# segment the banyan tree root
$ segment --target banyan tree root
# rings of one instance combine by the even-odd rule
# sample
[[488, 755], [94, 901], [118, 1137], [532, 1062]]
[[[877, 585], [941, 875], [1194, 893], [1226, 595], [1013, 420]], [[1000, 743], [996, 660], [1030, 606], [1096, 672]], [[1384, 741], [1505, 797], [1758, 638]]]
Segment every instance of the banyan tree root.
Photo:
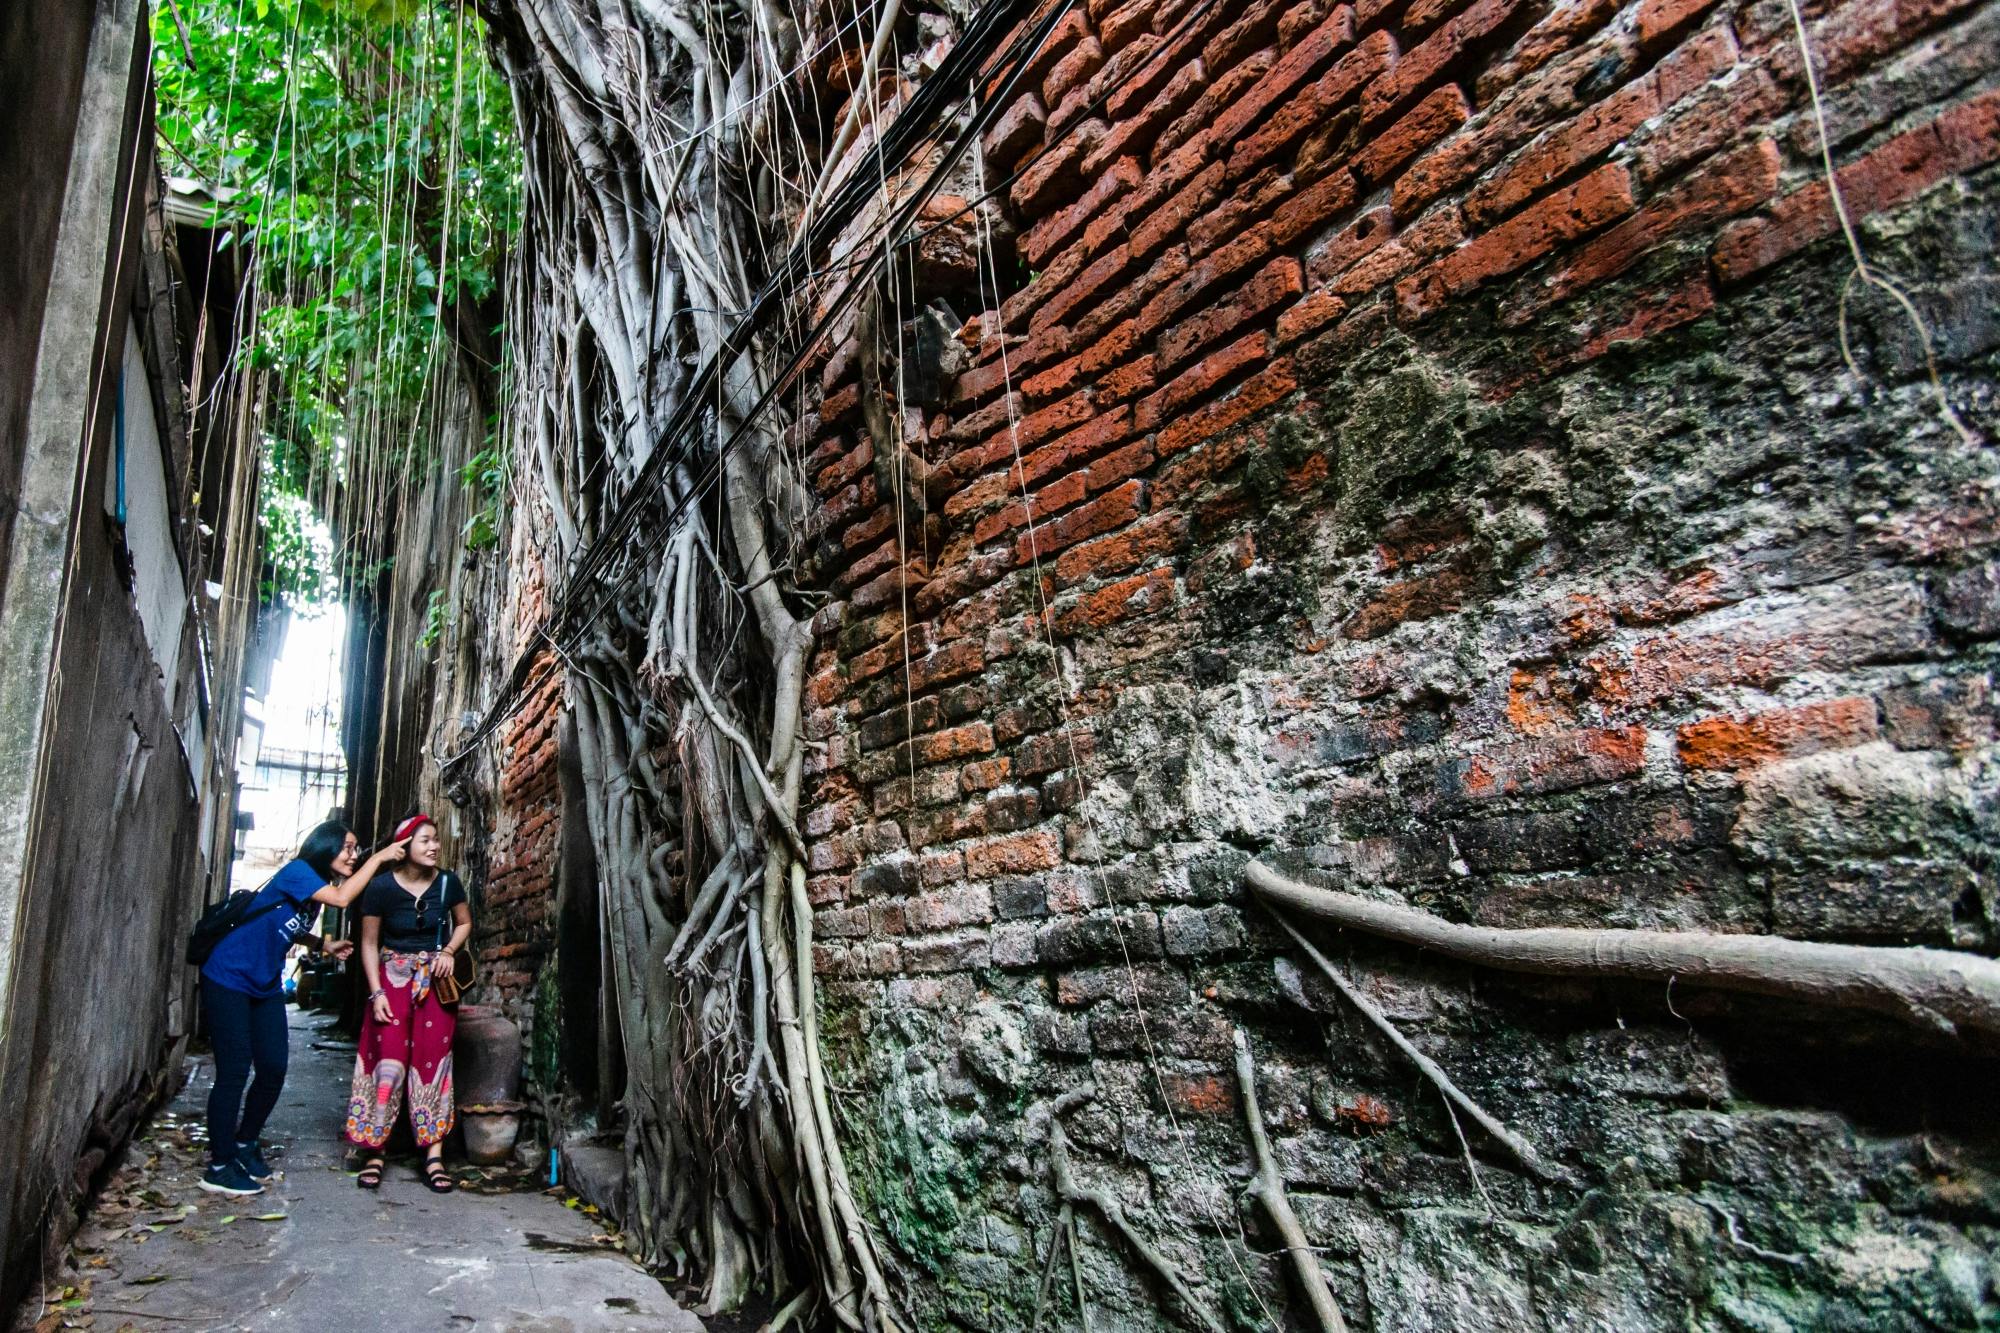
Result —
[[1329, 960], [1280, 913], [1272, 913], [1333, 986], [1432, 1082], [1450, 1104], [1462, 1110], [1506, 1149], [1523, 1168], [1542, 1180], [1561, 1180], [1561, 1174], [1542, 1160], [1533, 1147], [1461, 1090], [1442, 1069], [1397, 1029], [1384, 1012], [1334, 968]]
[[1500, 929], [1451, 923], [1423, 911], [1303, 884], [1252, 860], [1245, 879], [1264, 902], [1321, 923], [1368, 932], [1468, 962], [1505, 970], [1555, 976], [1614, 977], [1681, 982], [1887, 1014], [1928, 1030], [1958, 1037], [1983, 1050], [2000, 1049], [2000, 962], [1971, 954], [1920, 947], [1878, 947], [1815, 943], [1770, 936], [1621, 929], [1530, 928]]
[[1191, 1291], [1174, 1265], [1132, 1226], [1119, 1203], [1106, 1191], [1084, 1187], [1070, 1170], [1067, 1154], [1067, 1139], [1060, 1122], [1051, 1123], [1049, 1143], [1050, 1161], [1056, 1192], [1065, 1203], [1073, 1207], [1087, 1205], [1096, 1211], [1139, 1257], [1170, 1289], [1200, 1325], [1214, 1333], [1226, 1333], [1223, 1324]]
[[1065, 1244], [1065, 1239], [1072, 1224], [1074, 1209], [1072, 1204], [1064, 1201], [1052, 1230], [1048, 1251], [1038, 1289], [1030, 1333], [1039, 1333], [1043, 1320], [1058, 1261]]
[[1247, 1040], [1240, 1028], [1234, 1032], [1236, 1069], [1256, 1168], [1246, 1192], [1265, 1210], [1281, 1238], [1296, 1277], [1322, 1333], [1346, 1333], [1347, 1326], [1335, 1302], [1305, 1232], [1289, 1202], [1261, 1116], [1256, 1090], [1254, 1069]]

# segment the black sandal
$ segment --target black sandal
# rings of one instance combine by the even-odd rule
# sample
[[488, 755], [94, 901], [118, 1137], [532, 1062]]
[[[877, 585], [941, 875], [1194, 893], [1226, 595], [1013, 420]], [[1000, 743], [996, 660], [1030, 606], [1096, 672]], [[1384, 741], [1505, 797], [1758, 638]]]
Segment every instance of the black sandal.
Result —
[[371, 1190], [378, 1189], [382, 1182], [385, 1163], [381, 1157], [367, 1159], [356, 1176], [356, 1183], [361, 1188]]
[[424, 1166], [424, 1176], [426, 1185], [433, 1193], [448, 1194], [455, 1190], [456, 1184], [440, 1158], [426, 1159]]

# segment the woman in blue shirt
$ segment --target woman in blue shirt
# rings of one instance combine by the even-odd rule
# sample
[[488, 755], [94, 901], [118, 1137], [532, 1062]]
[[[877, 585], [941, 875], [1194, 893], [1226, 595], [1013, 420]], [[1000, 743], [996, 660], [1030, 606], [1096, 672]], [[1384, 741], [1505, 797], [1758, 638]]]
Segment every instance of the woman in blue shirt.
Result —
[[[277, 1100], [287, 1073], [288, 1047], [281, 974], [289, 947], [302, 940], [334, 957], [345, 958], [354, 948], [350, 941], [327, 941], [308, 933], [322, 905], [347, 908], [379, 871], [404, 859], [405, 842], [390, 843], [356, 870], [359, 848], [355, 835], [340, 821], [326, 821], [309, 832], [298, 854], [261, 887], [236, 928], [218, 941], [201, 970], [201, 992], [216, 1063], [215, 1082], [207, 1102], [210, 1162], [200, 1185], [204, 1190], [231, 1195], [256, 1195], [273, 1172], [259, 1152], [258, 1135]], [[245, 1084], [254, 1068], [255, 1078], [245, 1098]]]

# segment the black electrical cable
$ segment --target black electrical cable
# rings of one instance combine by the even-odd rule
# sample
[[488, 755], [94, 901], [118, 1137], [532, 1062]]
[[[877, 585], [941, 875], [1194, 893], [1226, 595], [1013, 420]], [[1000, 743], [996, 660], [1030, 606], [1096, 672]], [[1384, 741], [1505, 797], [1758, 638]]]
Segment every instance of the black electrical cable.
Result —
[[[802, 339], [789, 361], [746, 414], [730, 437], [719, 447], [696, 483], [663, 518], [662, 526], [668, 528], [715, 481], [729, 452], [748, 436], [771, 403], [790, 386], [812, 348], [886, 263], [892, 246], [867, 247], [873, 257], [868, 274], [849, 283], [829, 304], [807, 338]], [[933, 196], [962, 153], [1007, 101], [1029, 61], [1024, 58], [1013, 67], [997, 95], [983, 100], [950, 152], [944, 154], [925, 184], [902, 202], [884, 235], [899, 235], [907, 228], [924, 201]], [[583, 623], [584, 629], [595, 622], [622, 592], [638, 562], [629, 562], [624, 572], [599, 585], [597, 601]], [[1027, 35], [1032, 41], [1030, 57], [1068, 9], [1060, 5], [1050, 12], [1039, 29]], [[552, 614], [551, 621], [560, 630], [570, 626]], [[580, 640], [582, 630], [564, 649], [572, 651]], [[946, 71], [941, 69], [934, 79], [942, 80]]]
[[[1005, 190], [1070, 137], [1121, 88], [1163, 56], [1220, 1], [1201, 0], [1123, 80], [1104, 89], [1072, 122], [1002, 179], [952, 214], [883, 247], [871, 247], [853, 259], [804, 273], [807, 281], [867, 264], [870, 271], [842, 291], [685, 494], [662, 518], [668, 528], [716, 482], [729, 451], [744, 440], [779, 393], [790, 387], [811, 348], [886, 262], [890, 249], [909, 249]], [[796, 290], [799, 280], [787, 278], [825, 231], [835, 238], [876, 189], [876, 183], [852, 174], [787, 254], [784, 265], [752, 302], [715, 357], [708, 360], [661, 436], [690, 433], [695, 420], [707, 412], [706, 395], [719, 375], [722, 356], [738, 356], [781, 296]], [[685, 460], [685, 448], [667, 460], [664, 443], [655, 449], [630, 487], [610, 527], [600, 534], [566, 583], [548, 622], [553, 629], [568, 629], [580, 594], [596, 583], [597, 596], [574, 637], [558, 651], [571, 651], [622, 592], [638, 562], [606, 580], [598, 577], [604, 565], [627, 551], [626, 538], [652, 505], [665, 464]], [[991, 52], [976, 53], [961, 62], [952, 59], [977, 49], [988, 31], [1007, 21], [1005, 4], [982, 10], [941, 68], [925, 81], [875, 151], [904, 161], [921, 136], [932, 133], [931, 112], [955, 107], [961, 99], [950, 90], [970, 75], [953, 64], [976, 64]], [[1008, 100], [1028, 62], [1074, 3], [1057, 5], [992, 64], [1013, 66], [994, 94], [981, 100], [971, 123], [923, 187], [904, 201], [890, 236], [904, 231], [966, 146]], [[462, 760], [513, 711], [535, 655], [531, 650], [518, 659], [507, 686], [463, 748], [443, 763], [448, 768]]]
[[[814, 276], [806, 261], [822, 245], [830, 245], [870, 200], [873, 185], [857, 175], [850, 175], [787, 253], [782, 267], [770, 278], [714, 355], [706, 360], [660, 433], [661, 438], [628, 488], [610, 525], [599, 534], [567, 579], [550, 620], [559, 624], [572, 610], [571, 590], [594, 581], [604, 563], [623, 551], [628, 537], [652, 499], [667, 466], [683, 460], [688, 450], [668, 451], [666, 442], [693, 436], [724, 367], [744, 352], [770, 312], [781, 309], [781, 301]], [[907, 160], [922, 137], [931, 133], [961, 97], [954, 89], [976, 76], [1026, 0], [1003, 0], [980, 11], [934, 75], [923, 83], [877, 145], [876, 151], [894, 161]], [[1075, 0], [1067, 0], [1021, 37], [999, 63], [1015, 58], [1007, 90]]]
[[[704, 363], [619, 506], [619, 511], [575, 566], [550, 616], [550, 625], [566, 629], [580, 593], [596, 580], [601, 568], [625, 548], [625, 540], [651, 504], [667, 467], [684, 459], [689, 450], [670, 448], [668, 442], [694, 433], [725, 364], [734, 363], [785, 297], [815, 275], [806, 262], [814, 249], [837, 238], [872, 195], [874, 184], [854, 175], [838, 188], [716, 351]], [[925, 186], [902, 205], [888, 235], [902, 233], [966, 147], [1007, 100], [1031, 60], [1075, 1], [1055, 6], [988, 66], [1000, 37], [1017, 22], [1014, 15], [1028, 0], [1002, 0], [981, 10], [937, 71], [923, 84], [875, 147], [878, 153], [901, 162], [962, 98], [954, 89], [987, 76], [987, 68], [1011, 66], [997, 95], [983, 99], [950, 153], [945, 154]], [[666, 516], [669, 523], [702, 495], [718, 474], [728, 450], [742, 441], [779, 392], [789, 387], [808, 354], [841, 311], [857, 297], [864, 283], [859, 277], [847, 285], [710, 462], [703, 476]], [[506, 687], [460, 750], [440, 763], [446, 771], [462, 761], [517, 708], [536, 653], [528, 649], [517, 658]], [[586, 625], [602, 614], [629, 577], [629, 571], [601, 591]], [[869, 247], [877, 256], [870, 269], [886, 262], [890, 246]]]

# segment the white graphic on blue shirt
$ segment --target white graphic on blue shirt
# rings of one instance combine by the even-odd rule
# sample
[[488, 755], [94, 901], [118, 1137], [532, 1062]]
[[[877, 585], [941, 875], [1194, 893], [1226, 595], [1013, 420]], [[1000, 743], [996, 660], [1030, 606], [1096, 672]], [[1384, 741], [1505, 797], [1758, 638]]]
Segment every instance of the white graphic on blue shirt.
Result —
[[220, 941], [201, 970], [207, 980], [260, 998], [278, 994], [285, 955], [298, 936], [308, 931], [318, 915], [318, 906], [309, 900], [327, 882], [307, 863], [294, 858], [258, 891], [248, 910], [262, 914], [247, 920]]

